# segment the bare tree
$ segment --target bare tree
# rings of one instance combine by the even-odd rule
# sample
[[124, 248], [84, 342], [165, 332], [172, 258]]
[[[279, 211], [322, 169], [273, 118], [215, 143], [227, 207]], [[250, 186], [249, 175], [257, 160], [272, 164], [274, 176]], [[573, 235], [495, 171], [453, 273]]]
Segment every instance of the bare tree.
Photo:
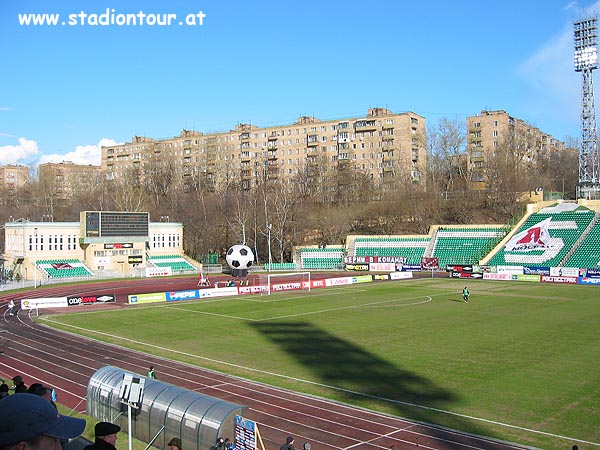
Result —
[[147, 195], [146, 190], [140, 185], [140, 174], [138, 170], [132, 168], [125, 174], [110, 182], [110, 187], [111, 199], [117, 210], [135, 212], [144, 210], [147, 203]]
[[466, 164], [465, 144], [466, 142], [466, 127], [464, 122], [457, 120], [451, 120], [444, 117], [433, 127], [428, 130], [428, 147], [429, 175], [431, 182], [433, 188], [442, 191], [452, 191], [457, 189], [464, 190], [467, 186], [469, 179]]
[[173, 189], [181, 184], [181, 172], [176, 162], [170, 154], [154, 152], [151, 157], [142, 164], [142, 170], [141, 175], [144, 186], [153, 202], [154, 207], [159, 206], [163, 201], [167, 200], [170, 193]]
[[279, 253], [279, 261], [283, 262], [285, 259], [285, 254], [290, 252], [290, 245], [287, 240], [288, 234], [288, 229], [296, 217], [296, 208], [299, 203], [297, 193], [293, 191], [292, 186], [286, 183], [270, 184], [263, 199], [263, 206], [265, 218], [265, 233], [267, 232], [266, 228], [271, 224], [271, 237], [277, 242]]

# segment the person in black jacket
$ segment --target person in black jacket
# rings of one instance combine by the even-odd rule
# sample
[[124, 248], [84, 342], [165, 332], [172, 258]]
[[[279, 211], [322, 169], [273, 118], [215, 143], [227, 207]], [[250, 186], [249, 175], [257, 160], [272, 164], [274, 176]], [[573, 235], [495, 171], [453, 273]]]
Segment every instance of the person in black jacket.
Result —
[[121, 430], [121, 427], [115, 424], [108, 422], [100, 422], [95, 425], [95, 442], [92, 444], [84, 447], [84, 450], [116, 450], [117, 433]]
[[294, 439], [292, 436], [288, 436], [286, 439], [286, 440], [285, 444], [281, 445], [280, 450], [295, 450], [293, 443], [294, 443]]
[[28, 393], [28, 389], [20, 375], [17, 375], [12, 378], [12, 380], [14, 383], [14, 393]]

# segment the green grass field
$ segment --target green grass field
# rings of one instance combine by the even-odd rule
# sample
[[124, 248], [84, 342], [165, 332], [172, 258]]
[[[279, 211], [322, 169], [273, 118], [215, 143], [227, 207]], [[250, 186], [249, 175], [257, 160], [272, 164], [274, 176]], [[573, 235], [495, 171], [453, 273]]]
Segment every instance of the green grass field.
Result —
[[77, 333], [205, 367], [410, 418], [547, 449], [565, 449], [576, 443], [582, 448], [600, 448], [600, 289], [593, 287], [507, 282], [467, 281], [472, 297], [469, 305], [460, 301], [464, 280], [426, 279], [395, 282], [385, 282], [280, 294], [133, 306], [119, 310], [92, 309], [86, 312], [39, 317], [45, 323]]

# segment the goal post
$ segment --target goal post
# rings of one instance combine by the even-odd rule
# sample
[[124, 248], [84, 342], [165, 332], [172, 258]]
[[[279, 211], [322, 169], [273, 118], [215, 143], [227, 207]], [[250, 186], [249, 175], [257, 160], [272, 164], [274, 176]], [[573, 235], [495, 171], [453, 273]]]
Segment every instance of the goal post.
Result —
[[261, 284], [266, 287], [265, 294], [270, 296], [271, 292], [276, 292], [292, 290], [299, 290], [310, 291], [311, 283], [311, 279], [310, 272], [296, 272], [292, 273], [270, 273], [261, 275]]

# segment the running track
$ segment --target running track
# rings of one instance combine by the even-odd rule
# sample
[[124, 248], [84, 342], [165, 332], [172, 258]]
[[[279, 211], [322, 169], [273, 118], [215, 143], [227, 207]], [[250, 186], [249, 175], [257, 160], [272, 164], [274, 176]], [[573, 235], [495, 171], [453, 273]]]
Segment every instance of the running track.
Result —
[[[288, 434], [295, 436], [297, 448], [304, 442], [309, 442], [318, 450], [397, 450], [408, 449], [469, 450], [484, 449], [497, 450], [520, 449], [525, 447], [443, 429], [394, 417], [245, 380], [147, 354], [61, 332], [33, 322], [24, 311], [17, 317], [10, 317], [2, 305], [0, 322], [0, 348], [4, 353], [0, 358], [0, 371], [10, 376], [21, 374], [27, 383], [40, 382], [56, 389], [60, 403], [76, 411], [85, 413], [85, 399], [88, 380], [95, 371], [107, 364], [137, 373], [153, 364], [163, 381], [205, 394], [249, 406], [248, 417], [258, 423], [267, 450], [277, 450]], [[196, 288], [197, 278], [191, 278], [134, 280], [125, 284], [112, 282], [85, 285], [84, 292], [79, 292], [77, 286], [53, 287], [3, 297], [3, 304], [10, 299], [86, 294], [117, 293], [117, 304], [93, 307], [124, 307], [129, 293], [158, 292]]]

